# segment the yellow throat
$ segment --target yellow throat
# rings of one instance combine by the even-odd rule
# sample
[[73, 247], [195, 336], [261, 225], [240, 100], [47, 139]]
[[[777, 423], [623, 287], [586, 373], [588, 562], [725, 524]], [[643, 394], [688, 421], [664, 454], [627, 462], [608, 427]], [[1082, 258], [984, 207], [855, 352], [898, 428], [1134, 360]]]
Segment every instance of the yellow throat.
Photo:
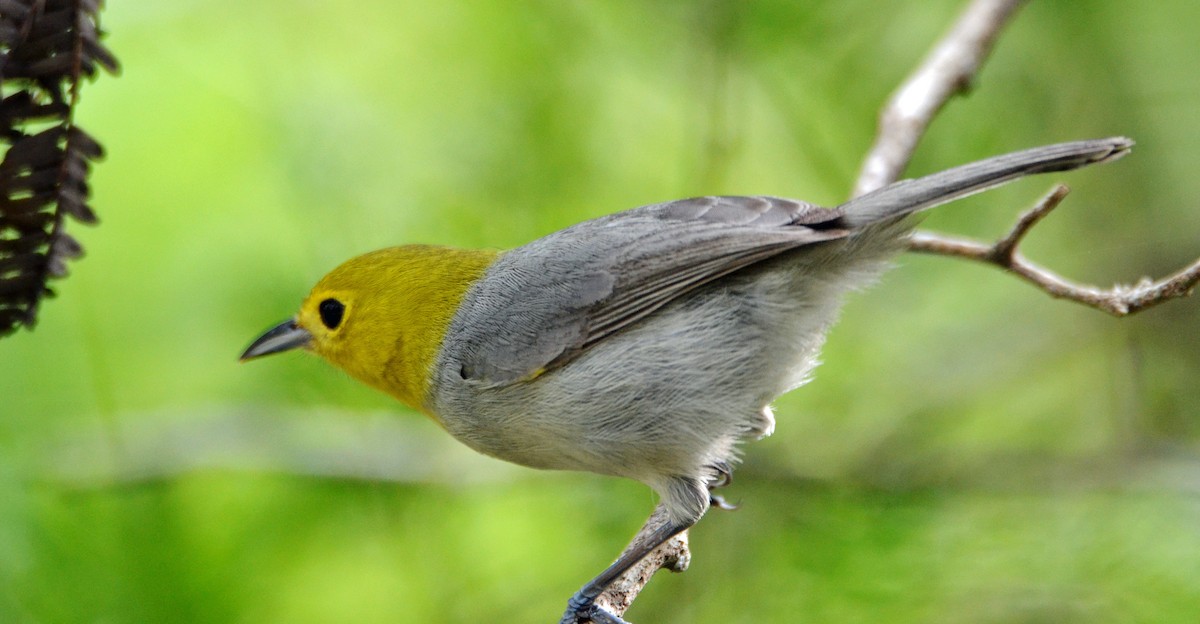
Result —
[[[410, 245], [385, 249], [361, 255], [340, 265], [316, 284], [302, 305], [296, 323], [312, 334], [311, 350], [361, 381], [390, 394], [410, 406], [428, 413], [424, 403], [433, 364], [447, 329], [467, 290], [497, 258], [500, 252], [488, 250], [465, 250], [423, 245]], [[320, 313], [321, 303], [332, 299], [344, 306], [340, 321], [331, 329]]]

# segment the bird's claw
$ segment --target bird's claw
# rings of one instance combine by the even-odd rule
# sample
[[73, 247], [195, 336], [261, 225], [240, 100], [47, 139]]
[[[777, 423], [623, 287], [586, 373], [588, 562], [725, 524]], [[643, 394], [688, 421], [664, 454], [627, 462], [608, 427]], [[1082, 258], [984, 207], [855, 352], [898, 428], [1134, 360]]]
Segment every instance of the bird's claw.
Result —
[[595, 604], [594, 599], [588, 598], [580, 594], [576, 594], [568, 602], [568, 607], [559, 624], [629, 624], [628, 622], [607, 609]]
[[731, 504], [724, 500], [724, 498], [719, 495], [714, 494], [710, 492], [709, 495], [710, 501], [710, 507], [716, 508], [729, 511], [738, 509], [737, 505]]

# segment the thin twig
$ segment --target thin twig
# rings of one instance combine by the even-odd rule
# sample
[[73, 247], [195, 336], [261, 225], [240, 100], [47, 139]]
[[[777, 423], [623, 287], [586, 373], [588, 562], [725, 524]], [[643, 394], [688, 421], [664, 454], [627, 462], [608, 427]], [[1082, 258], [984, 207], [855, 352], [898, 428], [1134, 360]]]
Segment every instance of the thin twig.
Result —
[[896, 181], [907, 166], [916, 147], [932, 120], [951, 97], [968, 89], [1002, 30], [1024, 0], [974, 0], [908, 79], [895, 91], [880, 114], [876, 139], [866, 156], [852, 195], [856, 197]]
[[1036, 203], [1034, 207], [1022, 214], [1010, 232], [992, 246], [992, 252], [989, 258], [992, 262], [1003, 265], [1012, 263], [1018, 245], [1029, 231], [1064, 200], [1071, 190], [1063, 184], [1057, 184], [1049, 193]]
[[1069, 300], [1098, 309], [1118, 317], [1126, 316], [1172, 299], [1189, 295], [1200, 282], [1200, 259], [1170, 276], [1156, 281], [1145, 277], [1134, 286], [1116, 285], [1106, 289], [1073, 282], [1024, 258], [1018, 251], [1019, 243], [1034, 225], [1062, 202], [1069, 190], [1065, 185], [1057, 185], [1053, 190], [1020, 216], [1017, 222], [1007, 235], [990, 245], [974, 240], [924, 232], [915, 232], [908, 242], [908, 250], [967, 259], [997, 266], [1016, 275], [1054, 297]]

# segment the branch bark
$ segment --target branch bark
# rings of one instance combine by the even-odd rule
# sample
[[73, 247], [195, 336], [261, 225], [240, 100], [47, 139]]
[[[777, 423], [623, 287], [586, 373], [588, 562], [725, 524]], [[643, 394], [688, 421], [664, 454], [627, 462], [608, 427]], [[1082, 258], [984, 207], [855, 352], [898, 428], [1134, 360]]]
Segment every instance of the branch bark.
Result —
[[[688, 532], [685, 530], [662, 544], [610, 585], [597, 599], [597, 605], [605, 608], [618, 617], [622, 616], [658, 569], [667, 569], [673, 572], [683, 572], [689, 565], [691, 556], [688, 546]], [[642, 528], [633, 539], [622, 555], [667, 522], [666, 508], [660, 504], [655, 509]]]

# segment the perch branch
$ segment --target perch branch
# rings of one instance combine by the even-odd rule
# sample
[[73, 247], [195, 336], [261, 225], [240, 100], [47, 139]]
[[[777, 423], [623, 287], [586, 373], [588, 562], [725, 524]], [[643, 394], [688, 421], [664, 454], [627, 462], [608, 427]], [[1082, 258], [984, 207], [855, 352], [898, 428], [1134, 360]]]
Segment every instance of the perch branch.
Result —
[[[623, 615], [640, 592], [659, 569], [667, 569], [673, 572], [683, 572], [690, 564], [690, 552], [688, 548], [688, 532], [684, 531], [665, 542], [631, 568], [608, 587], [597, 599], [596, 603], [618, 617]], [[626, 552], [645, 539], [659, 527], [667, 522], [666, 508], [659, 504], [627, 548]]]
[[1129, 315], [1172, 299], [1190, 294], [1200, 281], [1200, 258], [1171, 276], [1158, 280], [1145, 278], [1134, 286], [1116, 285], [1107, 289], [1075, 283], [1027, 260], [1018, 251], [1019, 243], [1035, 224], [1060, 204], [1069, 192], [1067, 187], [1060, 184], [1019, 217], [1018, 221], [1007, 235], [990, 245], [972, 240], [922, 232], [915, 233], [909, 241], [908, 250], [968, 259], [994, 265], [1011, 272], [1054, 297], [1069, 300], [1098, 309], [1118, 317]]

